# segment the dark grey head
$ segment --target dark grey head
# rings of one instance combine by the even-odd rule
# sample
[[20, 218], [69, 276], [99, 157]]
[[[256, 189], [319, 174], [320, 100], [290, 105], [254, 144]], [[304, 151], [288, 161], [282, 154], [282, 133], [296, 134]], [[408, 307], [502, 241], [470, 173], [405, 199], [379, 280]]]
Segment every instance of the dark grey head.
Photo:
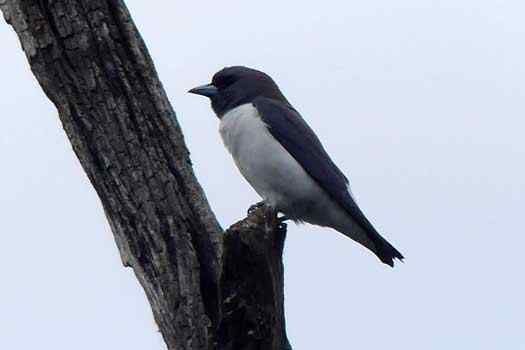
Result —
[[235, 66], [222, 69], [214, 75], [210, 84], [200, 86], [190, 90], [189, 92], [210, 98], [213, 110], [220, 119], [228, 111], [240, 105], [251, 102], [258, 97], [265, 97], [281, 101], [288, 104], [287, 100], [280, 91], [278, 87], [271, 77], [260, 71], [241, 66]]

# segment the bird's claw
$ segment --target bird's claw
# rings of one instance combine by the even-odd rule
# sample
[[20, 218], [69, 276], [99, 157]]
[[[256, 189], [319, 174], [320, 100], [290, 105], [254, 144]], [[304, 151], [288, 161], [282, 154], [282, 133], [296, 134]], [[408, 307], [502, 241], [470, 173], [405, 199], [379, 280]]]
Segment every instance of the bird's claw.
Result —
[[282, 216], [277, 218], [277, 230], [286, 232], [287, 225], [286, 220], [290, 219], [289, 218], [285, 216]]
[[278, 216], [279, 211], [274, 208], [268, 206], [266, 207], [265, 216], [266, 222], [269, 227], [274, 227], [280, 230], [285, 229], [286, 229], [287, 226], [286, 221], [290, 219], [288, 217], [284, 215], [282, 216]]
[[277, 210], [271, 207], [266, 205], [265, 201], [261, 201], [257, 203], [250, 206], [247, 211], [249, 215], [262, 208], [265, 208], [264, 214], [267, 225], [275, 227], [279, 229], [286, 229], [287, 226], [286, 221], [290, 219], [284, 215], [279, 217]]
[[258, 209], [265, 206], [265, 202], [263, 201], [261, 201], [257, 203], [250, 206], [248, 209], [247, 213], [250, 214], [251, 214]]
[[280, 217], [277, 217], [277, 219], [279, 222], [280, 223], [285, 223], [283, 222], [287, 221], [291, 219], [285, 215], [284, 215]]

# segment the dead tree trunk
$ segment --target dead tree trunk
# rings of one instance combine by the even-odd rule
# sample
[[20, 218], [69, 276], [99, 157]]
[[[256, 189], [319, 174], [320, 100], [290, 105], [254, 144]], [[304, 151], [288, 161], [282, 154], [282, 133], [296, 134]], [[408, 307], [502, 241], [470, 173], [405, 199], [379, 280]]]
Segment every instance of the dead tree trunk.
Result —
[[46, 94], [56, 107], [65, 131], [79, 160], [100, 198], [125, 266], [132, 267], [148, 298], [156, 321], [169, 349], [278, 349], [288, 346], [284, 330], [282, 252], [285, 229], [273, 224], [269, 226], [261, 210], [223, 233], [193, 173], [188, 151], [176, 117], [155, 71], [153, 63], [125, 5], [122, 0], [0, 0], [0, 8], [7, 22], [17, 33], [31, 69]]

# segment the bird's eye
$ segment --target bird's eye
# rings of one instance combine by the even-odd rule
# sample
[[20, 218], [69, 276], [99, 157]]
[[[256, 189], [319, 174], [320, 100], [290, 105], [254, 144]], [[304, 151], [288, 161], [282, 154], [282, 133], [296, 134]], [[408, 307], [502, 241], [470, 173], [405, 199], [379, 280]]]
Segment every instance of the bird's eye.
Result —
[[220, 89], [223, 88], [225, 88], [233, 84], [236, 80], [235, 76], [233, 75], [221, 75], [223, 76], [218, 76], [214, 79], [213, 84]]

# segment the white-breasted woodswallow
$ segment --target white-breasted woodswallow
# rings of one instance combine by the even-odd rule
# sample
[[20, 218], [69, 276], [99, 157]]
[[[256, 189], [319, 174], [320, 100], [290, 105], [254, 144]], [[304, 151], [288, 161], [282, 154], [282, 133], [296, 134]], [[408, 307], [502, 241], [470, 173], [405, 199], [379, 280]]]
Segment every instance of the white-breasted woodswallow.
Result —
[[240, 66], [225, 68], [214, 75], [211, 83], [193, 89], [189, 92], [210, 98], [212, 107], [220, 121], [220, 133], [225, 145], [243, 176], [263, 199], [265, 204], [295, 221], [330, 227], [361, 244], [376, 254], [383, 263], [393, 266], [395, 259], [403, 260], [403, 255], [380, 235], [359, 208], [351, 193], [348, 180], [331, 159], [315, 134], [298, 112], [287, 100], [271, 77], [260, 71]]

